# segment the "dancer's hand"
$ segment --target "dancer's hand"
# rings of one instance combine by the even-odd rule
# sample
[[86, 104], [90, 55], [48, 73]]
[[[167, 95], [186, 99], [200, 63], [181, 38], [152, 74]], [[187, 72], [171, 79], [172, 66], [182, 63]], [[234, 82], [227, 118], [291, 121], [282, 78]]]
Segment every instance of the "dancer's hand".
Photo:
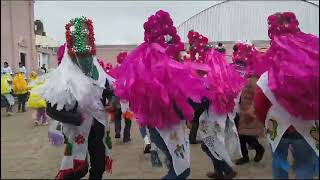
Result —
[[268, 121], [267, 133], [269, 133], [269, 135], [272, 135], [274, 131], [273, 124], [271, 120]]
[[311, 134], [312, 137], [317, 141], [319, 141], [319, 131], [312, 131]]

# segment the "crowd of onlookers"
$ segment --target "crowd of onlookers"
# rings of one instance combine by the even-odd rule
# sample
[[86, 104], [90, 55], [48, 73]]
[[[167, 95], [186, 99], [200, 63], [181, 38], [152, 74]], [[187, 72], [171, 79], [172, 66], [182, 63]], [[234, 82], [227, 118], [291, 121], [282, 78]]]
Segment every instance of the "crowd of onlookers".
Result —
[[[33, 71], [29, 74], [24, 64], [20, 62], [18, 68], [14, 73], [12, 70], [8, 63], [9, 62], [4, 62], [1, 71], [1, 107], [6, 107], [7, 116], [13, 115], [13, 106], [17, 101], [18, 107], [18, 113], [22, 113], [26, 112], [26, 106], [29, 100], [34, 100], [27, 106], [32, 108], [32, 104], [38, 104], [39, 98], [37, 97], [30, 99], [30, 90], [35, 86], [43, 82], [34, 81], [37, 79], [37, 75], [42, 75], [48, 72], [44, 63], [42, 66], [37, 72]], [[43, 107], [40, 108], [36, 107], [34, 108], [43, 110]], [[43, 124], [47, 124], [46, 120]], [[37, 83], [30, 83], [33, 81]], [[41, 101], [40, 104], [44, 104]], [[38, 124], [40, 123], [35, 123]]]

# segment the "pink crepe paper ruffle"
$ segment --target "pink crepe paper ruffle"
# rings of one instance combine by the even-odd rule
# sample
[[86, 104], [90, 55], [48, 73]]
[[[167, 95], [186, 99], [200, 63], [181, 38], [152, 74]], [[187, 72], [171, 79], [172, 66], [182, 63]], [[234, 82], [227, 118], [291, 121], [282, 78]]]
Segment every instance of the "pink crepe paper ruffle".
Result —
[[271, 62], [271, 66], [268, 72], [268, 85], [274, 94], [277, 100], [288, 112], [297, 117], [301, 117], [305, 120], [315, 120], [319, 119], [319, 38], [313, 35], [300, 32], [301, 33], [290, 34], [283, 36], [277, 36], [272, 40], [271, 45], [268, 51], [268, 58]]
[[65, 43], [64, 45], [61, 45], [58, 49], [57, 54], [58, 58], [57, 56], [58, 64], [59, 65], [60, 65], [62, 58], [63, 58], [66, 45]]
[[204, 64], [207, 64], [211, 69], [207, 74], [206, 78], [205, 78], [207, 86], [210, 91], [210, 95], [209, 100], [212, 102], [213, 106], [211, 106], [213, 111], [217, 113], [224, 114], [228, 113], [233, 111], [235, 106], [235, 100], [240, 93], [244, 86], [245, 86], [246, 80], [240, 76], [240, 75], [231, 64], [228, 63], [224, 55], [215, 50], [211, 49], [206, 55]]
[[117, 73], [122, 75], [117, 78], [115, 85], [115, 95], [130, 102], [130, 108], [135, 114], [137, 118], [137, 122], [142, 126], [156, 127], [160, 129], [169, 128], [173, 125], [180, 123], [180, 119], [174, 109], [174, 103], [182, 112], [186, 120], [192, 121], [194, 109], [188, 104], [188, 98], [189, 98], [196, 102], [200, 102], [202, 98], [209, 96], [209, 92], [205, 87], [205, 83], [203, 79], [192, 74], [189, 66], [175, 61], [166, 54], [166, 49], [156, 43], [143, 43], [130, 53], [124, 62], [118, 68]]
[[[145, 31], [144, 32], [144, 41], [150, 43], [157, 43], [160, 45], [165, 48], [166, 52], [169, 56], [171, 58], [176, 60], [179, 59], [179, 54], [183, 49], [184, 51], [184, 45], [181, 41], [180, 37], [177, 33], [176, 27], [174, 25], [169, 13], [162, 10], [159, 10], [153, 15], [148, 18], [147, 22], [145, 22], [143, 26]], [[170, 41], [166, 40], [166, 38], [170, 38]]]

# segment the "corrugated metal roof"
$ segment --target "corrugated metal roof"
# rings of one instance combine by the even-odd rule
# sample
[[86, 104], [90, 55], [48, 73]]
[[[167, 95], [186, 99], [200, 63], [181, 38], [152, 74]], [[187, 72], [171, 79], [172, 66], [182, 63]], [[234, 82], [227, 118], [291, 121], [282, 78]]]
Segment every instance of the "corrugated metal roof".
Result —
[[290, 11], [295, 13], [300, 23], [300, 27], [304, 32], [319, 35], [319, 6], [313, 3], [301, 0], [299, 1], [241, 1], [225, 1], [214, 5], [193, 16], [177, 27], [178, 32], [184, 42], [187, 42], [187, 33], [192, 29], [201, 33], [208, 37], [210, 41], [225, 41], [250, 40], [269, 40], [267, 33], [268, 26], [267, 21], [268, 16], [274, 13], [279, 12]]

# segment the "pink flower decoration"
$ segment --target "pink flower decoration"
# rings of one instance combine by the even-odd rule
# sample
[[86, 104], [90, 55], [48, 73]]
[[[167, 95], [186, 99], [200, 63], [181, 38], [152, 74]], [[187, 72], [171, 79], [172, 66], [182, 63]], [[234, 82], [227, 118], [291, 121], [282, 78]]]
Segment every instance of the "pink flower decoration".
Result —
[[[156, 14], [149, 17], [147, 22], [145, 22], [143, 26], [145, 31], [144, 34], [144, 41], [150, 43], [156, 43], [160, 45], [166, 49], [166, 53], [173, 59], [177, 59], [179, 55], [179, 52], [185, 48], [181, 48], [181, 44], [183, 45], [180, 38], [177, 33], [176, 27], [173, 26], [173, 22], [171, 18], [169, 13], [162, 10], [158, 10]], [[168, 35], [172, 37], [171, 41], [166, 43], [165, 36]]]

